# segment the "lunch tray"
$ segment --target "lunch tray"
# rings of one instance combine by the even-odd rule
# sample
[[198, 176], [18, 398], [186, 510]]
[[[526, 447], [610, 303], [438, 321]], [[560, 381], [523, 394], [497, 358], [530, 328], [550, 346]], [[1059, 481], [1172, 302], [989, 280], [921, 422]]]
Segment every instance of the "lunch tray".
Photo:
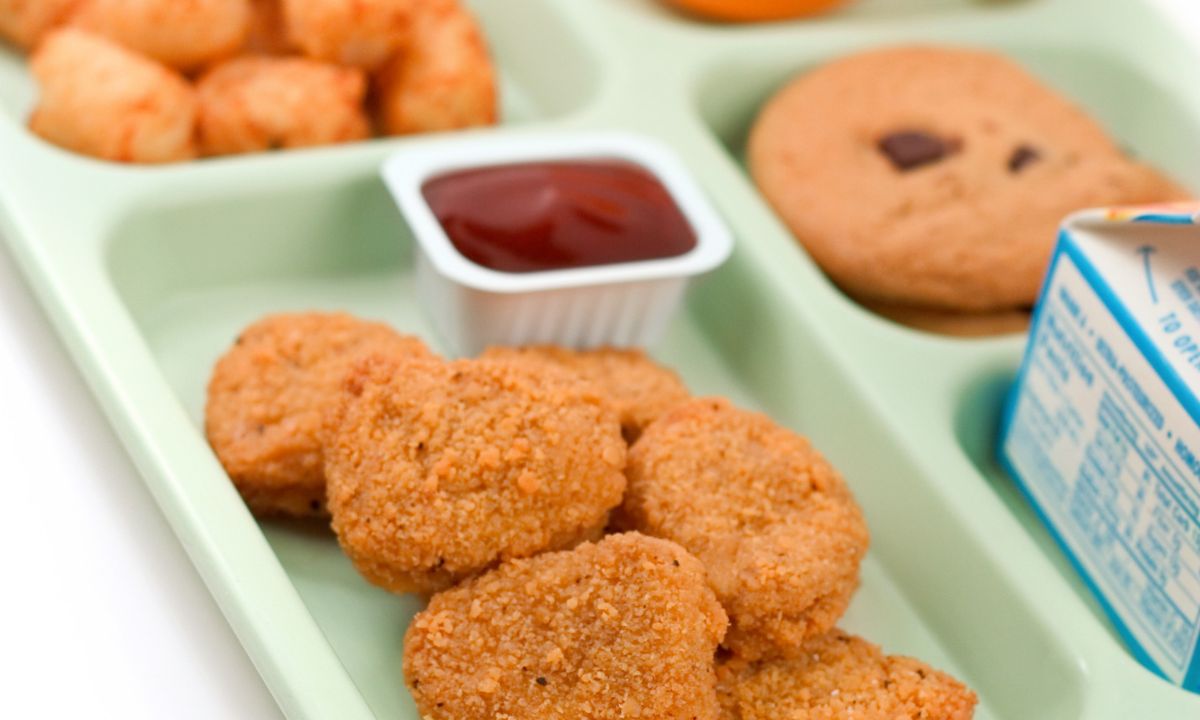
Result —
[[[737, 248], [728, 264], [696, 285], [655, 355], [678, 369], [695, 392], [726, 395], [810, 436], [844, 473], [864, 507], [873, 536], [861, 587], [843, 625], [897, 653], [916, 655], [965, 679], [981, 696], [977, 718], [1200, 718], [1200, 697], [1172, 686], [1135, 662], [1086, 588], [993, 458], [1000, 404], [1020, 360], [1023, 336], [957, 340], [906, 329], [874, 316], [840, 294], [804, 254], [758, 193], [742, 166], [742, 143], [759, 106], [788, 77], [836, 55], [889, 44], [929, 41], [1000, 49], [1091, 110], [1131, 151], [1200, 189], [1200, 97], [1193, 80], [1200, 54], [1144, 0], [1097, 3], [1092, 0], [863, 0], [828, 18], [770, 25], [720, 26], [688, 20], [649, 0], [481, 0], [475, 3], [503, 75], [504, 126], [477, 132], [520, 134], [559, 128], [627, 129], [659, 137], [679, 151], [736, 234]], [[402, 633], [420, 601], [374, 589], [357, 575], [329, 532], [297, 523], [255, 522], [203, 439], [203, 400], [211, 365], [244, 325], [269, 311], [343, 308], [434, 339], [414, 298], [410, 236], [377, 175], [384, 156], [419, 137], [150, 168], [117, 166], [72, 155], [36, 139], [22, 126], [35, 92], [21, 57], [0, 55], [0, 230], [175, 530], [284, 712], [291, 718], [418, 718], [401, 678]]]

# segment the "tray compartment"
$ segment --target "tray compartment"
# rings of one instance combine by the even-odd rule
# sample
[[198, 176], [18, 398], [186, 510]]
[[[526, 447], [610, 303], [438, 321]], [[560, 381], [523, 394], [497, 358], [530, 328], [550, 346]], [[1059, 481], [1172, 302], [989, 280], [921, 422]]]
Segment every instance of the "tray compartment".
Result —
[[[1052, 707], [1056, 717], [1080, 717], [1086, 676], [1077, 657], [1005, 579], [980, 571], [989, 564], [986, 545], [972, 536], [969, 519], [957, 514], [873, 413], [847, 369], [836, 361], [761, 278], [761, 259], [739, 250], [729, 265], [696, 287], [657, 355], [680, 370], [696, 393], [721, 393], [809, 434], [845, 473], [867, 511], [874, 539], [863, 586], [845, 623], [895, 651], [920, 655], [961, 675], [980, 691], [985, 703], [979, 717], [1026, 717]], [[108, 276], [191, 423], [184, 432], [201, 434], [204, 390], [212, 364], [242, 326], [267, 311], [342, 307], [431, 338], [429, 327], [414, 303], [409, 233], [373, 174], [362, 172], [319, 184], [284, 180], [255, 192], [224, 190], [183, 201], [169, 193], [148, 197], [114, 231], [108, 243]], [[396, 598], [373, 588], [357, 576], [328, 532], [287, 523], [262, 523], [263, 532], [325, 636], [373, 710], [386, 717], [414, 717], [399, 677], [400, 636], [417, 604], [413, 598]], [[716, 309], [732, 299], [757, 321], [752, 335]], [[1005, 668], [1036, 663], [1040, 670], [1035, 678], [1016, 676]], [[216, 469], [199, 482], [229, 483]], [[986, 608], [988, 623], [978, 622], [979, 608]]]
[[[552, 0], [523, 0], [517, 3], [507, 3], [496, 0], [480, 0], [469, 4], [483, 26], [500, 73], [501, 115], [505, 123], [519, 123], [556, 118], [579, 112], [593, 100], [601, 85], [603, 68], [590, 31]], [[24, 57], [0, 42], [0, 121], [23, 126], [36, 100], [36, 85], [26, 69]], [[539, 28], [538, 43], [530, 43], [527, 32], [529, 28]], [[263, 162], [274, 156], [267, 154], [257, 154], [249, 157]], [[45, 144], [40, 138], [26, 131], [28, 141]], [[546, 62], [547, 57], [555, 58], [553, 63]], [[171, 167], [186, 168], [186, 164]]]
[[1010, 367], [984, 373], [970, 384], [964, 392], [954, 415], [955, 434], [961, 448], [984, 481], [1052, 563], [1068, 586], [1088, 609], [1097, 626], [1103, 628], [1117, 651], [1123, 651], [1123, 643], [1107, 616], [1056, 543], [1014, 481], [1001, 469], [996, 456], [996, 443], [1004, 406], [1017, 371], [1017, 362]]

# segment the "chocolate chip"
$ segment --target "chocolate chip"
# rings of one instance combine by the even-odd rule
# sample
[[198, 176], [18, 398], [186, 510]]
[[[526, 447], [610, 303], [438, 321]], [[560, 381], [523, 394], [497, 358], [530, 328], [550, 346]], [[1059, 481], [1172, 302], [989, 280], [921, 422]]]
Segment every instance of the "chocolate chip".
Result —
[[921, 131], [901, 131], [884, 136], [878, 143], [878, 149], [883, 152], [899, 171], [908, 171], [938, 161], [957, 151], [960, 143], [953, 141], [949, 141]]
[[1027, 144], [1023, 144], [1015, 148], [1008, 161], [1008, 170], [1013, 173], [1018, 173], [1027, 166], [1037, 161], [1041, 158], [1040, 152], [1035, 148]]
[[536, 678], [537, 684], [541, 686], [545, 686], [549, 683], [545, 677], [540, 676]]

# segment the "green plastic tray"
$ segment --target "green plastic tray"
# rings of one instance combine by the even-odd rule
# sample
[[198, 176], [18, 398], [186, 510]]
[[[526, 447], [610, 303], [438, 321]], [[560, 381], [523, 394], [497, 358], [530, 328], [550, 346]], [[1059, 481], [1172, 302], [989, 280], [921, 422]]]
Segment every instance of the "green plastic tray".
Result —
[[[739, 244], [730, 263], [695, 287], [657, 355], [679, 369], [696, 392], [726, 394], [811, 436], [845, 473], [865, 508], [874, 537], [863, 584], [843, 624], [897, 652], [917, 655], [966, 679], [981, 695], [978, 718], [1198, 718], [1200, 699], [1159, 679], [1136, 663], [1025, 503], [992, 462], [998, 406], [1021, 355], [1021, 336], [962, 341], [923, 334], [882, 321], [841, 296], [798, 248], [742, 171], [740, 145], [760, 103], [787, 77], [832, 56], [872, 46], [924, 40], [999, 48], [1088, 107], [1137, 153], [1200, 189], [1200, 97], [1193, 82], [1200, 55], [1142, 0], [1096, 3], [1091, 0], [864, 0], [840, 15], [809, 22], [747, 27], [705, 25], [673, 15], [649, 0], [481, 0], [474, 4], [487, 28], [503, 75], [505, 127], [484, 132], [528, 133], [550, 128], [625, 128], [661, 137], [679, 151], [733, 227]], [[0, 56], [0, 230], [194, 562], [286, 714], [293, 718], [418, 718], [400, 678], [401, 636], [419, 602], [375, 589], [358, 577], [328, 532], [287, 524], [258, 524], [248, 513], [203, 439], [201, 409], [210, 366], [244, 324], [270, 310], [341, 307], [431, 337], [414, 298], [409, 234], [376, 175], [387, 152], [421, 137], [156, 168], [120, 167], [75, 156], [42, 143], [22, 127], [34, 92], [20, 57]]]

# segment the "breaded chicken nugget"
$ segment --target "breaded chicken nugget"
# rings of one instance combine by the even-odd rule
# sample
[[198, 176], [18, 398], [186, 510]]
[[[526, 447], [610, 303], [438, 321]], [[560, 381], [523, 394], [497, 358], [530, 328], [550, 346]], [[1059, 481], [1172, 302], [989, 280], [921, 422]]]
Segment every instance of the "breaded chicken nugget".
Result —
[[369, 121], [362, 106], [367, 84], [361, 71], [301, 58], [257, 56], [236, 58], [219, 64], [201, 78], [196, 87], [200, 109], [198, 131], [201, 152], [207, 156], [323, 145], [364, 139], [370, 135]]
[[38, 47], [29, 63], [40, 89], [39, 100], [28, 122], [32, 132], [59, 146], [97, 158], [123, 162], [156, 163], [186, 160], [195, 157], [196, 98], [190, 85], [174, 71], [127, 50], [106, 39], [77, 29], [69, 28], [53, 31]]
[[404, 673], [422, 717], [426, 720], [577, 720], [583, 719], [714, 720], [718, 717], [713, 657], [728, 620], [705, 582], [701, 564], [676, 544], [630, 532], [607, 537], [599, 543], [503, 564], [497, 569], [433, 597], [428, 609], [414, 617], [404, 641]]
[[413, 14], [417, 6], [429, 0], [282, 0], [285, 23], [291, 42], [309, 56], [318, 60], [369, 69], [377, 68], [410, 39]]
[[213, 61], [235, 54], [245, 41], [249, 29], [250, 9], [248, 0], [84, 0], [78, 12], [72, 19], [73, 24], [95, 33], [103, 35], [128, 48], [180, 70], [191, 70]]
[[675, 372], [654, 362], [640, 349], [601, 348], [579, 351], [552, 345], [540, 345], [517, 348], [495, 346], [486, 350], [481, 357], [513, 357], [548, 361], [574, 372], [587, 381], [595, 384], [610, 396], [620, 415], [623, 434], [631, 444], [650, 423], [667, 411], [690, 397], [687, 388]]
[[650, 425], [630, 451], [626, 473], [630, 484], [622, 510], [621, 526], [678, 542], [700, 559], [732, 623], [724, 644], [743, 657], [795, 653], [805, 639], [829, 630], [843, 614], [858, 583], [859, 565], [869, 543], [863, 515], [840, 476], [804, 438], [779, 426], [764, 415], [738, 409], [724, 399], [702, 398], [683, 403]]
[[387, 135], [395, 135], [456, 129], [495, 124], [498, 116], [497, 81], [484, 36], [472, 14], [457, 0], [421, 0], [415, 10], [412, 38], [378, 74], [375, 84], [380, 104], [380, 124]]
[[848, 718], [899, 720], [970, 720], [978, 699], [971, 690], [952, 677], [912, 658], [884, 655], [879, 647], [853, 635], [835, 629], [806, 641], [795, 659], [748, 662], [736, 658], [718, 666], [718, 688], [723, 720], [779, 720], [785, 718], [803, 718], [807, 720], [841, 720]]
[[621, 499], [626, 482], [622, 473], [626, 451], [615, 410], [595, 390], [565, 372], [503, 360], [460, 360], [448, 363], [378, 362], [363, 364], [350, 383], [342, 413], [331, 418], [331, 441], [325, 453], [332, 524], [347, 555], [369, 581], [394, 591], [436, 591], [504, 560], [567, 547], [594, 533]]
[[245, 329], [234, 344], [216, 364], [208, 388], [205, 423], [208, 440], [251, 510], [257, 515], [324, 516], [326, 512], [321, 434], [324, 414], [340, 402], [342, 383], [355, 359], [364, 353], [382, 353], [403, 357], [434, 357], [419, 339], [402, 335], [382, 324], [360, 320], [344, 313], [312, 313], [268, 315]]
[[0, 0], [0, 38], [4, 38], [22, 49], [31, 49], [49, 31], [67, 21], [72, 11], [80, 4], [81, 0]]

